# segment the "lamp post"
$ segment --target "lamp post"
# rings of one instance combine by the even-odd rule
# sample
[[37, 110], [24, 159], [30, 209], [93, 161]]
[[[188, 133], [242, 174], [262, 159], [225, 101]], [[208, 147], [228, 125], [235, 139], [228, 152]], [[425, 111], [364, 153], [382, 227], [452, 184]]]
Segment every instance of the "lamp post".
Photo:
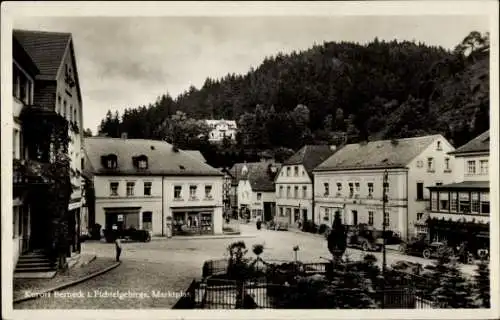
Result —
[[388, 201], [386, 192], [388, 184], [388, 172], [389, 171], [385, 170], [383, 176], [383, 199], [382, 197], [383, 203], [383, 220], [383, 230], [382, 237], [383, 241], [382, 254], [382, 259], [383, 257], [382, 264], [383, 286], [382, 285], [383, 290], [382, 299], [382, 308], [384, 308], [385, 302], [385, 283], [386, 261], [386, 225], [385, 221], [386, 209], [386, 205], [387, 201]]

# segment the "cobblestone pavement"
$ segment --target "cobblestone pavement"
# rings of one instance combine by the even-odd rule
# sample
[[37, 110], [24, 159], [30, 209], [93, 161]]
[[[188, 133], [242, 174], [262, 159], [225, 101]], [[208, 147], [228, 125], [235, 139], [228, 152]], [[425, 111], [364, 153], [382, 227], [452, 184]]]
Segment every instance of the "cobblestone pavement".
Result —
[[[239, 227], [243, 235], [257, 235], [253, 238], [211, 239], [188, 239], [176, 238], [152, 241], [147, 243], [123, 243], [122, 265], [103, 275], [71, 288], [66, 289], [62, 293], [83, 293], [86, 298], [72, 298], [50, 297], [21, 303], [15, 308], [81, 308], [85, 309], [104, 308], [122, 309], [133, 308], [171, 308], [181, 293], [188, 287], [193, 278], [200, 277], [202, 265], [205, 260], [227, 257], [226, 248], [230, 243], [240, 240], [246, 243], [250, 256], [252, 244], [263, 244], [265, 248], [261, 256], [265, 259], [280, 260], [290, 260], [294, 258], [293, 246], [299, 245], [298, 259], [305, 262], [321, 261], [320, 256], [329, 257], [326, 241], [321, 237], [305, 233], [287, 231], [257, 230], [254, 224], [243, 224]], [[102, 242], [88, 241], [83, 244], [82, 250], [86, 253], [95, 254], [99, 257], [114, 257], [114, 245]], [[388, 266], [400, 259], [430, 265], [431, 260], [388, 252], [387, 257]], [[128, 295], [148, 294], [148, 297], [103, 297], [104, 294], [110, 294], [118, 292], [123, 293], [132, 292]], [[348, 249], [347, 253], [351, 259], [359, 259], [366, 253], [359, 250]], [[474, 272], [475, 266], [462, 266], [462, 271], [469, 274]], [[381, 253], [373, 253], [381, 264]], [[155, 297], [154, 291], [162, 296]]]

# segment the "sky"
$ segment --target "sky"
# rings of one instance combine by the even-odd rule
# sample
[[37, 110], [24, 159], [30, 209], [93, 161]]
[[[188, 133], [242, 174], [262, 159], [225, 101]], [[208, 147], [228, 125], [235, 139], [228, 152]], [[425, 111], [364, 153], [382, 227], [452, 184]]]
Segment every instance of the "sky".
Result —
[[242, 17], [50, 17], [17, 18], [13, 22], [13, 28], [44, 31], [71, 32], [73, 37], [83, 102], [84, 128], [90, 128], [95, 135], [99, 123], [104, 117], [108, 109], [117, 110], [122, 114], [124, 109], [153, 103], [157, 97], [168, 92], [174, 98], [191, 85], [200, 88], [207, 77], [218, 78], [230, 73], [246, 73], [252, 67], [257, 68], [264, 58], [282, 52], [301, 51], [326, 41], [351, 41], [363, 44], [377, 37], [381, 40], [412, 40], [451, 49], [456, 45], [471, 31], [488, 32], [488, 19], [483, 16], [451, 16], [433, 15], [411, 16], [379, 16], [290, 16], [272, 17], [266, 16]]

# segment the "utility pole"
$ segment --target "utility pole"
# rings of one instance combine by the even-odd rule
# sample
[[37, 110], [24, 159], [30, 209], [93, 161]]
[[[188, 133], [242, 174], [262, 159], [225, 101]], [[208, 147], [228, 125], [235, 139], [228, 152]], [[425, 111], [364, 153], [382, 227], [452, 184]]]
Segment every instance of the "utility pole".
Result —
[[386, 225], [385, 221], [386, 211], [386, 205], [387, 201], [388, 201], [386, 192], [388, 184], [388, 171], [386, 170], [384, 171], [383, 180], [383, 199], [382, 197], [383, 203], [383, 234], [383, 240], [382, 255], [383, 259], [382, 264], [383, 286], [382, 285], [383, 290], [382, 297], [382, 308], [384, 308], [385, 302], [385, 288], [386, 260]]

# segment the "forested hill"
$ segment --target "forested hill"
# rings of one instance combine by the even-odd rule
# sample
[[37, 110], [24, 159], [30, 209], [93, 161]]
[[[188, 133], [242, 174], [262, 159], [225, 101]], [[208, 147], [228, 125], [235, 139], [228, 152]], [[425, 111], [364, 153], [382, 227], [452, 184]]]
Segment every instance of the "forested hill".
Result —
[[[203, 142], [193, 140], [197, 131], [207, 130], [193, 119], [215, 118], [236, 119], [240, 128], [238, 145], [232, 148], [258, 151], [275, 150], [280, 147], [296, 150], [305, 143], [332, 143], [403, 137], [440, 132], [458, 146], [489, 128], [489, 35], [472, 32], [452, 51], [415, 42], [384, 42], [377, 39], [366, 45], [347, 42], [327, 42], [304, 51], [267, 57], [258, 68], [243, 75], [230, 74], [220, 80], [207, 78], [202, 88], [190, 88], [175, 99], [166, 94], [150, 105], [126, 110], [121, 120], [110, 112], [101, 124], [100, 134], [119, 136], [121, 132], [127, 132], [129, 137], [167, 139], [185, 148], [200, 146]], [[180, 134], [179, 122], [183, 122], [182, 130], [193, 131], [188, 134]], [[177, 110], [186, 113], [175, 115]]]

